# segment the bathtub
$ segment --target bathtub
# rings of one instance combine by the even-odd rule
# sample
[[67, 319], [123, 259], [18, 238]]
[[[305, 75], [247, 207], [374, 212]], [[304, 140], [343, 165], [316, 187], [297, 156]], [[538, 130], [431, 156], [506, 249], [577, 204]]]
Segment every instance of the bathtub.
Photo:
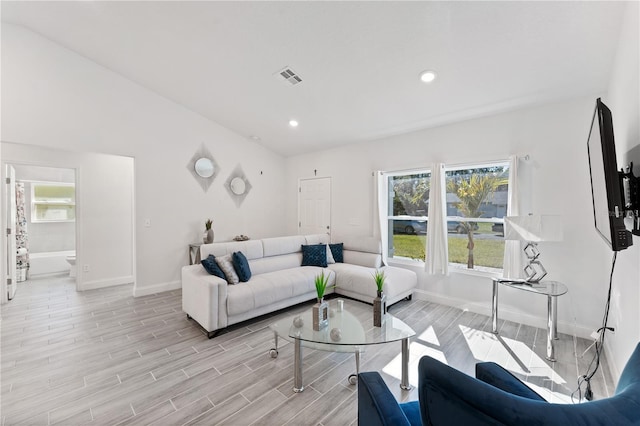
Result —
[[67, 256], [75, 256], [75, 250], [68, 251], [47, 252], [35, 253], [29, 253], [30, 262], [29, 275], [33, 277], [39, 275], [64, 273], [68, 274], [70, 270], [70, 266], [66, 259]]

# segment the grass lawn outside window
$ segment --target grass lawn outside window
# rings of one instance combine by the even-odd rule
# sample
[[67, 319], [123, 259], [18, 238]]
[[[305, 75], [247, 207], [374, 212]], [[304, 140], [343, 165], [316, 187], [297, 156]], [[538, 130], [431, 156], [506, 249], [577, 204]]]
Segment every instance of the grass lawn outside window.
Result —
[[[501, 235], [491, 232], [491, 223], [479, 223], [479, 228], [474, 234], [475, 247], [474, 251], [475, 261], [475, 266], [480, 268], [499, 269], [503, 269], [504, 240]], [[406, 258], [424, 262], [426, 257], [425, 256], [426, 235], [411, 235], [393, 234], [394, 258]], [[467, 258], [468, 254], [467, 245], [468, 240], [466, 234], [458, 234], [448, 233], [449, 257], [449, 262], [456, 267], [466, 269]]]

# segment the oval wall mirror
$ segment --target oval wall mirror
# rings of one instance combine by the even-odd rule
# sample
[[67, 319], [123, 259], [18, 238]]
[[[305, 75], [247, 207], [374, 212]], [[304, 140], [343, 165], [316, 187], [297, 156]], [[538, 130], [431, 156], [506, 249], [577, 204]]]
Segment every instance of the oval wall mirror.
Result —
[[207, 178], [211, 177], [214, 173], [214, 165], [211, 159], [203, 157], [195, 161], [195, 171], [200, 177]]
[[240, 177], [236, 177], [231, 180], [230, 185], [231, 191], [236, 195], [241, 195], [245, 193], [246, 189], [246, 185], [244, 180]]

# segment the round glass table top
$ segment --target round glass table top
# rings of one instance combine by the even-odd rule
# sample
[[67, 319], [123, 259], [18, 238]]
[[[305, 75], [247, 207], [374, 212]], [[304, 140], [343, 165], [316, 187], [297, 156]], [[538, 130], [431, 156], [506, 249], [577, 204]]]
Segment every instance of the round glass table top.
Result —
[[385, 314], [385, 318], [381, 327], [373, 327], [373, 310], [369, 318], [362, 320], [344, 308], [340, 312], [336, 306], [331, 305], [329, 309], [328, 325], [319, 331], [313, 330], [313, 310], [309, 309], [301, 314], [288, 317], [271, 324], [270, 328], [280, 336], [285, 338], [298, 339], [304, 342], [314, 344], [329, 345], [335, 350], [339, 350], [339, 346], [361, 346], [391, 342], [409, 338], [415, 335], [415, 331], [402, 321], [389, 313]]

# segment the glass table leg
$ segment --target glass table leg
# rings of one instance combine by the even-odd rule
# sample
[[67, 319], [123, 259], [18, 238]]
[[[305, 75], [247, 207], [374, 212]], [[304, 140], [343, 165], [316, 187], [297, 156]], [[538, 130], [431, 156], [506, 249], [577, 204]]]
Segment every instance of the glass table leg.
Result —
[[301, 340], [298, 338], [296, 338], [294, 344], [294, 385], [293, 390], [295, 393], [299, 393], [303, 391], [304, 387], [302, 383], [302, 349]]
[[402, 339], [402, 376], [400, 385], [401, 389], [406, 390], [410, 390], [412, 389], [409, 383], [408, 365], [409, 361], [409, 340], [409, 338]]

